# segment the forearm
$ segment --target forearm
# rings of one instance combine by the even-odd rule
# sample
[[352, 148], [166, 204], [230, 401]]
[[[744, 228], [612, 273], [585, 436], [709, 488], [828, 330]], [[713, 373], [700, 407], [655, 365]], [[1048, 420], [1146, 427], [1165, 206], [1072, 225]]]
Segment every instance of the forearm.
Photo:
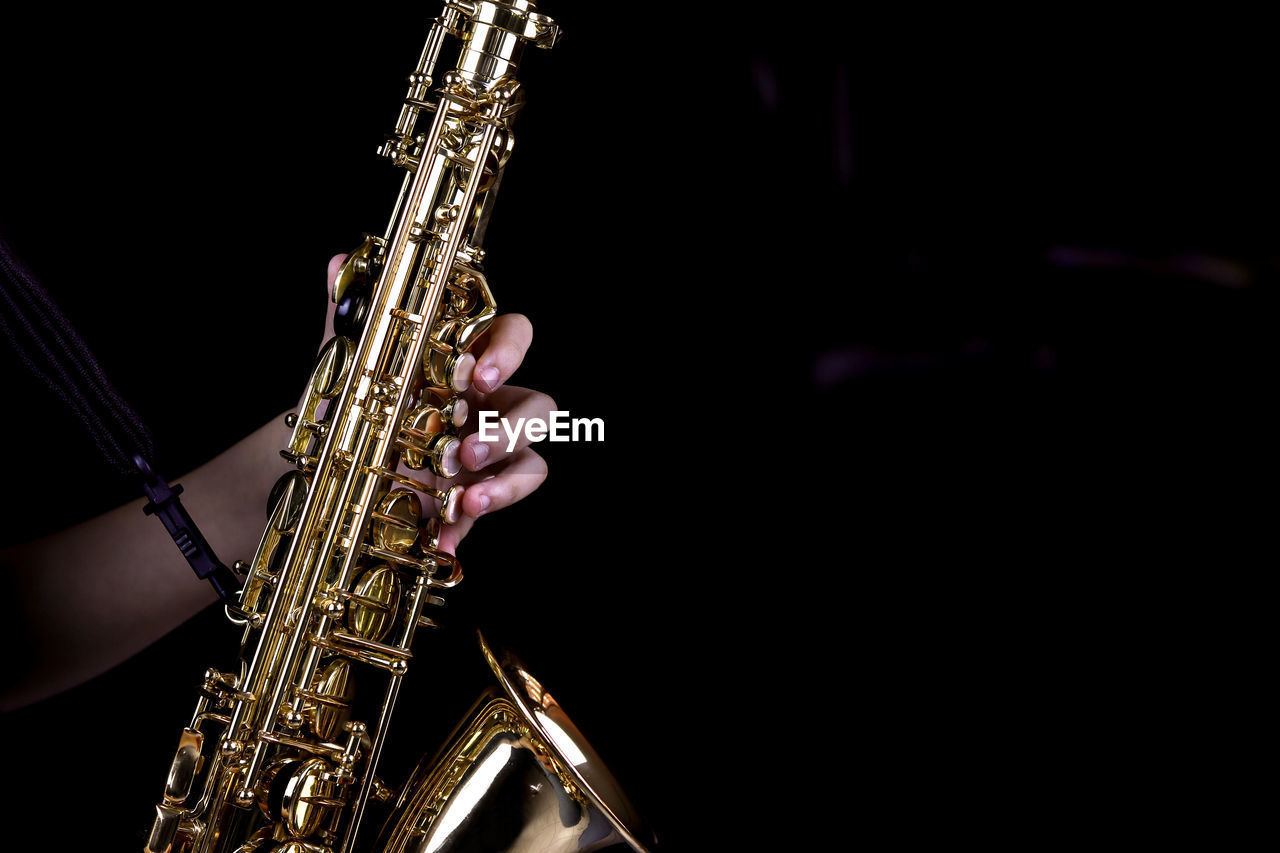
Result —
[[[0, 552], [0, 578], [21, 603], [25, 616], [23, 670], [6, 682], [0, 697], [0, 709], [6, 710], [34, 702], [94, 677], [140, 651], [217, 599], [209, 585], [196, 579], [160, 523], [142, 513], [143, 498], [58, 533]], [[184, 486], [183, 502], [221, 560], [250, 559], [265, 525], [265, 501], [271, 485], [288, 467], [277, 454], [290, 435], [281, 416], [178, 481]]]

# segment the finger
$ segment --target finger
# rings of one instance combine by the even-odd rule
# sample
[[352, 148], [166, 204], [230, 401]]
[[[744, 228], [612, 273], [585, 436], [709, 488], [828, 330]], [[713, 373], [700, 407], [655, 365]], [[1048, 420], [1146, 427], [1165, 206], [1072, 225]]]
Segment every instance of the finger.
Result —
[[531, 343], [532, 337], [532, 325], [528, 318], [520, 314], [503, 314], [495, 319], [479, 342], [482, 350], [478, 356], [474, 373], [474, 383], [478, 390], [487, 394], [492, 393], [510, 378], [520, 365]]
[[[438, 543], [438, 547], [452, 555], [456, 555], [458, 546], [463, 539], [470, 531], [475, 522], [474, 518], [465, 514], [465, 511], [453, 525], [445, 524], [441, 526]], [[464, 507], [465, 505], [465, 491], [464, 493]]]
[[[505, 387], [486, 400], [483, 408], [472, 415], [470, 422], [475, 424], [477, 430], [464, 438], [460, 450], [460, 458], [466, 470], [477, 471], [512, 457], [530, 444], [526, 427], [531, 419], [536, 418], [547, 423], [556, 407], [555, 401], [549, 396], [540, 392], [518, 387]], [[488, 430], [490, 441], [482, 441], [479, 429], [483, 413], [496, 410], [500, 416], [496, 430], [497, 438], [493, 439], [494, 429]], [[493, 418], [487, 420], [492, 424]]]
[[545, 481], [548, 469], [545, 460], [530, 447], [517, 452], [496, 475], [467, 487], [463, 494], [462, 509], [466, 516], [476, 518], [511, 505], [526, 497], [534, 491]]

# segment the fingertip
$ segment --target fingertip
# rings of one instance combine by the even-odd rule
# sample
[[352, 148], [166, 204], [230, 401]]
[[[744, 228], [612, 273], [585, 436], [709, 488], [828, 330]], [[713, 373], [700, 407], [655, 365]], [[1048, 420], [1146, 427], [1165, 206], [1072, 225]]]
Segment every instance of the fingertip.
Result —
[[439, 549], [455, 557], [458, 543], [459, 545], [459, 536], [451, 529], [447, 527], [440, 533], [437, 545]]
[[532, 340], [533, 332], [532, 322], [526, 315], [518, 313], [505, 314], [508, 323], [516, 330], [518, 338], [524, 342], [524, 348], [527, 349]]
[[471, 486], [464, 495], [463, 508], [465, 513], [473, 518], [478, 518], [486, 514], [492, 502], [490, 497], [480, 486]]
[[486, 332], [486, 341], [477, 363], [473, 381], [480, 392], [491, 393], [496, 390], [518, 370], [531, 344], [532, 336], [532, 324], [526, 316], [517, 314], [506, 314], [498, 317]]
[[489, 456], [490, 452], [489, 445], [479, 440], [478, 436], [474, 438], [470, 437], [464, 440], [462, 449], [459, 454], [465, 467], [471, 471], [478, 471], [483, 467]]
[[486, 393], [494, 393], [503, 383], [501, 372], [497, 367], [490, 364], [481, 364], [474, 370], [473, 380], [480, 389]]
[[466, 494], [464, 491], [463, 512], [455, 524], [442, 524], [436, 547], [451, 555], [455, 555], [460, 544], [472, 527], [473, 521], [466, 511]]

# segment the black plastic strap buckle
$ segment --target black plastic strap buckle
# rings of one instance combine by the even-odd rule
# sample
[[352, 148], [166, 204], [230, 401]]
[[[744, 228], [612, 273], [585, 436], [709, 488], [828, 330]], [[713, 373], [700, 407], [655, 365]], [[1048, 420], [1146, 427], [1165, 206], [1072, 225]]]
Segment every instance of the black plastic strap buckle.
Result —
[[143, 487], [150, 502], [143, 507], [144, 513], [159, 518], [198, 578], [210, 582], [224, 604], [238, 606], [238, 594], [241, 581], [228, 567], [221, 563], [179, 499], [183, 489], [181, 485], [170, 486], [164, 479], [154, 472], [148, 461], [139, 454], [135, 454], [132, 460], [144, 479]]

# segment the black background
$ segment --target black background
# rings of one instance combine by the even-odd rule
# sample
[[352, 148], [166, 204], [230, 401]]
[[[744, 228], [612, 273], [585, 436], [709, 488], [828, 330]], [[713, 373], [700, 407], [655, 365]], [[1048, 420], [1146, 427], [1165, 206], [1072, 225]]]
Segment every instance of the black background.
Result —
[[[1096, 819], [1158, 724], [1138, 711], [1209, 636], [1220, 576], [1251, 564], [1246, 535], [1260, 515], [1262, 375], [1276, 272], [1276, 167], [1266, 159], [1265, 52], [1250, 23], [1087, 11], [995, 17], [925, 8], [893, 15], [850, 8], [701, 13], [598, 5], [548, 9], [567, 29], [562, 46], [524, 61], [529, 100], [486, 244], [488, 273], [502, 309], [530, 316], [536, 339], [516, 382], [550, 392], [563, 410], [606, 420], [605, 444], [545, 445], [552, 474], [535, 497], [480, 524], [460, 553], [468, 569], [456, 620], [494, 625], [571, 712], [675, 849], [704, 849], [731, 835], [989, 837], [1011, 831], [1007, 813], [1056, 838]], [[15, 22], [2, 68], [6, 128], [0, 230], [47, 285], [156, 435], [162, 467], [175, 474], [200, 464], [295, 402], [319, 338], [326, 259], [383, 227], [400, 176], [373, 155], [393, 120], [431, 11], [393, 4], [325, 13], [221, 6], [200, 16], [99, 9], [67, 18], [52, 9]], [[41, 791], [31, 809], [58, 815], [69, 797], [102, 849], [135, 849], [191, 696], [181, 689], [234, 643], [209, 612], [116, 671], [13, 718]], [[82, 518], [133, 498], [91, 455], [56, 401], [9, 360], [6, 445], [24, 448], [7, 462], [6, 542], [54, 530], [69, 520], [43, 509], [74, 473]], [[471, 698], [461, 694], [419, 713], [448, 719]]]

